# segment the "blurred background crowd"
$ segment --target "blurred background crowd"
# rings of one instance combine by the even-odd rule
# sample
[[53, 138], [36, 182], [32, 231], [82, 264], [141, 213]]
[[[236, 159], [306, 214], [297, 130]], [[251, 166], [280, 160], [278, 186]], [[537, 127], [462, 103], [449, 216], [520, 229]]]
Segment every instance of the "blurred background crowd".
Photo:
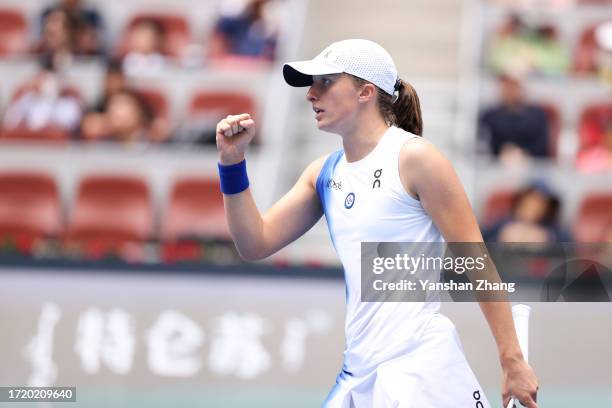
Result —
[[[495, 1], [444, 2], [444, 14], [425, 2], [399, 6], [381, 19], [398, 18], [393, 33], [382, 29], [377, 16], [358, 28], [349, 22], [355, 17], [367, 18], [366, 11], [345, 1], [327, 5], [317, 1], [249, 0], [180, 1], [174, 5], [133, 0], [120, 5], [94, 0], [19, 1], [1, 0], [0, 5], [0, 236], [4, 256], [101, 258], [116, 257], [129, 262], [236, 261], [223, 216], [222, 202], [215, 173], [214, 125], [229, 113], [251, 112], [259, 125], [250, 168], [259, 203], [265, 208], [293, 183], [307, 162], [338, 147], [337, 139], [317, 132], [300, 90], [288, 90], [280, 78], [280, 64], [287, 59], [309, 58], [330, 42], [347, 37], [366, 37], [378, 41], [394, 55], [402, 77], [414, 83], [424, 105], [425, 134], [452, 159], [465, 185], [488, 242], [612, 242], [612, 3], [603, 0]], [[274, 263], [337, 264], [322, 222], [298, 244], [271, 259]], [[401, 25], [402, 18], [416, 8], [423, 22]]]

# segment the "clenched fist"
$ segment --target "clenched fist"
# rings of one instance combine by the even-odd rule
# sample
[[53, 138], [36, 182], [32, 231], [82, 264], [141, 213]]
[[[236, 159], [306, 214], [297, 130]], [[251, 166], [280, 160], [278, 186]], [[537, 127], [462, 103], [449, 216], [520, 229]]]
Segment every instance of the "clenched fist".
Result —
[[218, 122], [216, 129], [216, 142], [219, 153], [219, 160], [222, 165], [229, 165], [238, 163], [244, 160], [244, 155], [246, 148], [253, 138], [255, 134], [255, 122], [248, 113], [236, 115], [230, 115]]

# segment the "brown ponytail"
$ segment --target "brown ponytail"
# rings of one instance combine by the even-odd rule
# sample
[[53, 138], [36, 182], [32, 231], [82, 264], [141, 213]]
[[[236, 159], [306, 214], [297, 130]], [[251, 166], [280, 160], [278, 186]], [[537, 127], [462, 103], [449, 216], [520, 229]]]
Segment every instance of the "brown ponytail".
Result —
[[[423, 130], [423, 123], [420, 102], [416, 91], [412, 85], [402, 80], [398, 80], [396, 91], [398, 94], [397, 99], [394, 103], [395, 95], [390, 95], [381, 89], [376, 87], [378, 95], [378, 102], [380, 110], [386, 122], [390, 125], [394, 125], [416, 135], [422, 136]], [[351, 75], [354, 81], [358, 85], [362, 85], [369, 82], [360, 78]]]
[[[423, 125], [420, 101], [416, 91], [412, 85], [400, 79], [398, 88], [399, 94], [397, 101], [393, 103], [393, 96], [390, 101], [391, 102], [390, 109], [392, 111], [394, 120], [392, 123], [398, 127], [417, 135], [422, 136], [423, 130]], [[382, 109], [384, 103], [380, 103]], [[382, 98], [378, 100], [382, 102]]]

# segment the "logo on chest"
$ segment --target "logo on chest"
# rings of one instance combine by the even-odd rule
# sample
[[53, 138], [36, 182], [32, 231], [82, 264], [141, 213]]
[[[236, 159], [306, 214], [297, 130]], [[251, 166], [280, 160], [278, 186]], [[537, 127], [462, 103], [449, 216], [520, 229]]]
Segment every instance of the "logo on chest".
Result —
[[378, 169], [374, 171], [374, 180], [372, 185], [372, 189], [380, 188], [381, 186], [381, 180], [380, 180], [382, 173], [382, 169]]
[[348, 194], [345, 199], [344, 205], [346, 209], [351, 209], [353, 206], [355, 202], [355, 194], [351, 192], [351, 193]]
[[331, 178], [329, 178], [326, 184], [327, 188], [329, 188], [333, 190], [342, 190], [342, 182], [340, 181], [336, 181]]

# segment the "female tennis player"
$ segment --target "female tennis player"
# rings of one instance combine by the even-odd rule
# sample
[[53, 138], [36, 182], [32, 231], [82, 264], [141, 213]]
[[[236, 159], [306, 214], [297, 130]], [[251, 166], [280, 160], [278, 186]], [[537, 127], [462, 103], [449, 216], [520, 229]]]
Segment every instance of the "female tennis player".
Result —
[[[343, 368], [323, 406], [331, 408], [370, 407], [485, 407], [490, 406], [465, 357], [454, 325], [439, 312], [439, 301], [411, 302], [361, 302], [360, 297], [360, 245], [361, 241], [430, 242], [482, 242], [482, 236], [462, 186], [449, 161], [431, 144], [422, 138], [422, 123], [419, 99], [413, 87], [399, 78], [392, 58], [380, 45], [366, 40], [345, 40], [332, 44], [312, 60], [284, 64], [283, 76], [289, 85], [309, 87], [306, 97], [311, 104], [318, 129], [342, 136], [343, 149], [314, 161], [304, 171], [292, 189], [263, 215], [258, 211], [250, 191], [246, 170], [245, 149], [254, 136], [254, 120], [247, 114], [232, 115], [220, 121], [216, 130], [220, 177], [228, 223], [234, 241], [241, 256], [248, 260], [265, 258], [301, 236], [325, 214], [332, 241], [344, 267], [347, 293], [346, 340]], [[529, 408], [536, 408], [537, 378], [520, 351], [508, 302], [479, 302], [496, 341], [503, 372], [503, 401], [505, 407], [513, 395]]]

